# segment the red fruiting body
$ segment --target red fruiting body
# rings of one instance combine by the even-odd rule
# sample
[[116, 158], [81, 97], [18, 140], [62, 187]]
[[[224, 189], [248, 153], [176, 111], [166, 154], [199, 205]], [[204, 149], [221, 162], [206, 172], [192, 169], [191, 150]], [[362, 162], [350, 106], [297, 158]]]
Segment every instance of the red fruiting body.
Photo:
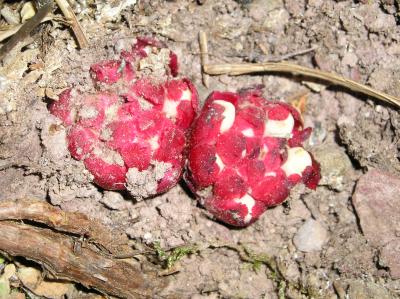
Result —
[[[184, 162], [184, 148], [189, 127], [199, 111], [198, 104], [197, 91], [188, 79], [171, 79], [176, 76], [178, 71], [178, 63], [176, 55], [157, 40], [145, 38], [139, 38], [130, 51], [123, 51], [120, 59], [100, 62], [91, 66], [90, 71], [97, 90], [88, 95], [72, 89], [64, 91], [57, 102], [51, 103], [50, 112], [60, 118], [68, 129], [67, 140], [69, 150], [73, 158], [83, 161], [85, 166], [93, 176], [96, 184], [108, 190], [121, 190], [128, 189], [134, 196], [147, 197], [167, 190], [176, 184], [180, 177]], [[159, 64], [148, 67], [158, 69], [157, 74], [141, 71], [155, 61]]]
[[311, 128], [304, 129], [301, 117], [296, 109], [285, 103], [268, 101], [261, 97], [259, 91], [247, 91], [239, 94], [226, 92], [215, 92], [210, 95], [192, 129], [191, 139], [185, 179], [189, 186], [203, 204], [215, 217], [224, 222], [236, 226], [246, 226], [254, 222], [269, 207], [282, 203], [287, 197], [291, 188], [298, 183], [302, 182], [311, 189], [315, 189], [320, 179], [319, 165], [307, 151], [302, 148], [302, 143], [310, 134]]

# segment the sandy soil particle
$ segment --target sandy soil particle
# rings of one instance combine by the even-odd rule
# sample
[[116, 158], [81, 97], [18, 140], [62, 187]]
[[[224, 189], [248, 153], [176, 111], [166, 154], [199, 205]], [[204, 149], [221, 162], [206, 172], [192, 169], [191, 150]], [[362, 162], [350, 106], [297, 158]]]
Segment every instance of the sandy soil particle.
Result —
[[168, 163], [153, 161], [151, 165], [148, 169], [140, 171], [140, 170], [134, 167], [130, 168], [129, 169], [126, 176], [127, 178], [127, 188], [132, 195], [139, 199], [145, 198], [156, 194], [157, 190], [157, 183], [172, 166], [170, 163]]

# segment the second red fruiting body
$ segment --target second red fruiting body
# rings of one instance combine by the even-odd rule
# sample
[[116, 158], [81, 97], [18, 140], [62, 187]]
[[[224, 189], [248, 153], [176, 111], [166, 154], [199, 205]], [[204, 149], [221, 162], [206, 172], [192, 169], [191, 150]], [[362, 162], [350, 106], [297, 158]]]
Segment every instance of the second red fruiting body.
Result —
[[74, 89], [68, 89], [61, 94], [58, 100], [50, 106], [51, 113], [60, 118], [68, 129], [67, 138], [69, 150], [73, 158], [83, 161], [85, 166], [93, 176], [96, 184], [108, 190], [121, 190], [128, 189], [134, 196], [147, 197], [166, 191], [177, 183], [181, 175], [185, 157], [184, 152], [187, 132], [198, 111], [197, 91], [189, 80], [171, 78], [177, 75], [178, 67], [176, 55], [157, 40], [139, 38], [130, 51], [121, 52], [121, 58], [116, 60], [103, 61], [91, 66], [90, 72], [98, 91], [89, 94], [83, 94]]
[[217, 218], [226, 223], [236, 226], [246, 226], [258, 219], [261, 214], [269, 207], [282, 203], [287, 197], [291, 188], [298, 183], [302, 182], [311, 189], [315, 189], [320, 179], [319, 165], [307, 151], [303, 149], [302, 142], [312, 133], [310, 128], [304, 129], [300, 114], [296, 109], [285, 103], [268, 101], [261, 97], [258, 91], [252, 91], [239, 94], [227, 92], [215, 92], [210, 95], [193, 127], [188, 158], [185, 180], [204, 206]]

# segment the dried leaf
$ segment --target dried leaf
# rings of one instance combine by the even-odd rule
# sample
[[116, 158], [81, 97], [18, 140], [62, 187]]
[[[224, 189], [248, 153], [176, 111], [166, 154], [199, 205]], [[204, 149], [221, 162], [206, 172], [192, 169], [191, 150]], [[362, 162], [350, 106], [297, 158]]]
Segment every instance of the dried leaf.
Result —
[[26, 3], [25, 3], [22, 8], [20, 13], [21, 15], [22, 23], [23, 23], [27, 20], [33, 17], [35, 14], [36, 13], [35, 10], [33, 3], [30, 1]]
[[299, 93], [293, 96], [289, 99], [290, 104], [299, 111], [302, 115], [305, 113], [306, 109], [307, 101], [309, 94], [308, 92], [301, 92], [303, 93]]

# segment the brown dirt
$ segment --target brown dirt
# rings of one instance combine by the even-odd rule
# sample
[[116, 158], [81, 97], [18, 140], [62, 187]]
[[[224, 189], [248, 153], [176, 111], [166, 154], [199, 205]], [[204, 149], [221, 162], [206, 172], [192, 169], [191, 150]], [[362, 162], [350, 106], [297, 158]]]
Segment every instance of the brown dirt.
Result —
[[[400, 295], [400, 280], [391, 279], [388, 269], [377, 264], [378, 249], [369, 244], [361, 231], [351, 200], [357, 179], [369, 168], [378, 168], [400, 176], [400, 115], [396, 109], [339, 88], [315, 84], [300, 76], [250, 75], [236, 77], [220, 76], [210, 78], [210, 89], [201, 84], [198, 36], [200, 29], [208, 33], [212, 62], [261, 62], [312, 47], [317, 50], [289, 59], [301, 65], [335, 72], [400, 97], [399, 71], [400, 65], [399, 1], [267, 0], [241, 1], [226, 0], [186, 1], [145, 1], [124, 11], [117, 21], [94, 21], [93, 8], [79, 18], [89, 38], [90, 48], [79, 51], [68, 29], [62, 26], [43, 25], [31, 46], [14, 51], [0, 71], [0, 199], [30, 197], [46, 200], [66, 211], [79, 211], [100, 220], [106, 225], [126, 232], [136, 248], [144, 248], [159, 241], [163, 249], [195, 243], [200, 250], [178, 261], [179, 271], [170, 275], [171, 282], [164, 294], [174, 294], [181, 298], [280, 298], [283, 293], [289, 298], [345, 298], [350, 295], [356, 298], [393, 298]], [[307, 126], [314, 127], [311, 150], [322, 163], [324, 178], [315, 192], [298, 187], [285, 204], [268, 210], [259, 221], [245, 229], [233, 229], [213, 220], [186, 191], [183, 183], [163, 195], [137, 202], [126, 194], [102, 190], [91, 183], [91, 177], [82, 164], [71, 158], [65, 146], [65, 130], [47, 110], [47, 103], [68, 86], [75, 86], [84, 92], [94, 89], [88, 71], [91, 64], [101, 59], [112, 58], [136, 36], [154, 34], [176, 52], [180, 60], [180, 72], [194, 82], [203, 101], [212, 90], [234, 90], [263, 84], [266, 98], [285, 100], [305, 91], [310, 92], [304, 117]], [[305, 221], [312, 217], [327, 230], [327, 240], [318, 251], [302, 252], [293, 243], [294, 236]], [[28, 69], [34, 63], [44, 65], [38, 69]], [[276, 259], [278, 267], [263, 255]]]

